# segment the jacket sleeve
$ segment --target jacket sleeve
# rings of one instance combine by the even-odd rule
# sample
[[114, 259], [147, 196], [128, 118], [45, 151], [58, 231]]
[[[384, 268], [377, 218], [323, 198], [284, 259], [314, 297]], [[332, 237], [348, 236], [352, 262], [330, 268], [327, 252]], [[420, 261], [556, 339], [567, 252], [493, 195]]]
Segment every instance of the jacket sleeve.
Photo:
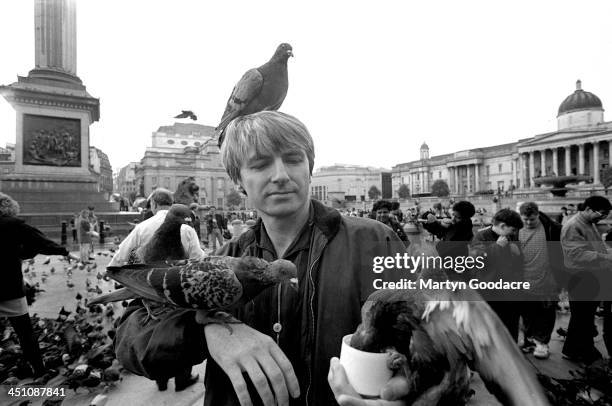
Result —
[[587, 268], [591, 269], [600, 267], [603, 259], [602, 254], [592, 249], [591, 245], [587, 239], [586, 235], [577, 227], [570, 226], [562, 228], [561, 237], [561, 243], [566, 265], [570, 270], [577, 271], [582, 269], [579, 268]]
[[22, 259], [32, 258], [38, 254], [57, 255], [65, 256], [69, 254], [65, 247], [62, 246], [49, 239], [39, 230], [25, 223], [22, 223], [19, 229], [20, 237], [22, 244], [22, 249], [20, 255]]
[[127, 263], [130, 253], [133, 249], [139, 246], [139, 231], [135, 227], [121, 243], [117, 251], [110, 262], [108, 266], [121, 266]]
[[442, 238], [444, 234], [446, 229], [442, 227], [439, 221], [434, 221], [436, 222], [428, 223], [424, 222], [422, 224], [425, 230], [434, 235], [438, 238], [440, 239]]

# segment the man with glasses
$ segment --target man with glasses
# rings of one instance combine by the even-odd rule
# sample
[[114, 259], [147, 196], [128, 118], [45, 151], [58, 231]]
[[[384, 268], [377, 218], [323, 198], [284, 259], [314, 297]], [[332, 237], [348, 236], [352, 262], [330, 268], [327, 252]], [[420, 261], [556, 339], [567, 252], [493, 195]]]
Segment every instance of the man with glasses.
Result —
[[568, 283], [571, 314], [565, 343], [562, 351], [565, 357], [580, 362], [589, 364], [602, 357], [601, 353], [595, 348], [593, 339], [594, 317], [599, 301], [584, 301], [589, 299], [587, 291], [592, 282], [596, 283], [599, 275], [612, 271], [612, 254], [607, 253], [606, 246], [596, 227], [598, 222], [609, 216], [612, 205], [604, 196], [591, 196], [584, 201], [584, 210], [572, 217], [563, 227], [561, 233], [561, 241], [566, 268], [572, 275]]

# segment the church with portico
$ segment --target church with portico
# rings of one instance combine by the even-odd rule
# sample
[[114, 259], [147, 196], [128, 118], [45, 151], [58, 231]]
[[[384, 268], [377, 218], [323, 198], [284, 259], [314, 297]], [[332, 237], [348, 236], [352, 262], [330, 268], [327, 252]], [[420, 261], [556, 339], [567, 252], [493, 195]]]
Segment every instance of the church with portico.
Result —
[[561, 177], [575, 183], [572, 187], [577, 190], [584, 189], [592, 190], [603, 189], [601, 182], [601, 172], [612, 164], [611, 145], [612, 139], [612, 122], [605, 122], [602, 101], [594, 94], [582, 89], [582, 83], [578, 79], [575, 91], [563, 100], [558, 110], [556, 131], [517, 140], [519, 142], [460, 151], [444, 155], [430, 156], [427, 144], [421, 144], [419, 160], [395, 165], [392, 169], [392, 180], [395, 197], [401, 184], [406, 184], [413, 196], [426, 196], [430, 194], [432, 184], [439, 179], [446, 181], [452, 195], [466, 195], [516, 191], [528, 193], [541, 191], [545, 181]]

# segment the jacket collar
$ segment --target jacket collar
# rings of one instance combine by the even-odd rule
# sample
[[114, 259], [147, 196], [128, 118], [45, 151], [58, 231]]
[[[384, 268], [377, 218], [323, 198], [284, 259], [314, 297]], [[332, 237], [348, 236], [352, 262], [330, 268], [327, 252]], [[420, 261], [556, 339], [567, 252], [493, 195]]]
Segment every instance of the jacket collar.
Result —
[[[330, 241], [339, 231], [342, 218], [338, 211], [332, 208], [326, 206], [316, 200], [311, 200], [310, 207], [309, 221], [312, 221], [313, 225], [317, 229]], [[241, 236], [238, 241], [239, 247], [242, 249], [254, 243], [257, 239], [261, 231], [262, 221], [261, 216], [252, 228], [243, 234]]]

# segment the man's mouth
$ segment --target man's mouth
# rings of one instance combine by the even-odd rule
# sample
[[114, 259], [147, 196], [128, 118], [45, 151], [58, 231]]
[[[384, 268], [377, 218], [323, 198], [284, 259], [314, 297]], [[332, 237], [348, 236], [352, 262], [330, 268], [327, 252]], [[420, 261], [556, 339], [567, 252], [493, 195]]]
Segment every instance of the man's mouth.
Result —
[[278, 191], [276, 192], [272, 192], [268, 193], [268, 196], [279, 195], [287, 195], [295, 192], [293, 191]]

